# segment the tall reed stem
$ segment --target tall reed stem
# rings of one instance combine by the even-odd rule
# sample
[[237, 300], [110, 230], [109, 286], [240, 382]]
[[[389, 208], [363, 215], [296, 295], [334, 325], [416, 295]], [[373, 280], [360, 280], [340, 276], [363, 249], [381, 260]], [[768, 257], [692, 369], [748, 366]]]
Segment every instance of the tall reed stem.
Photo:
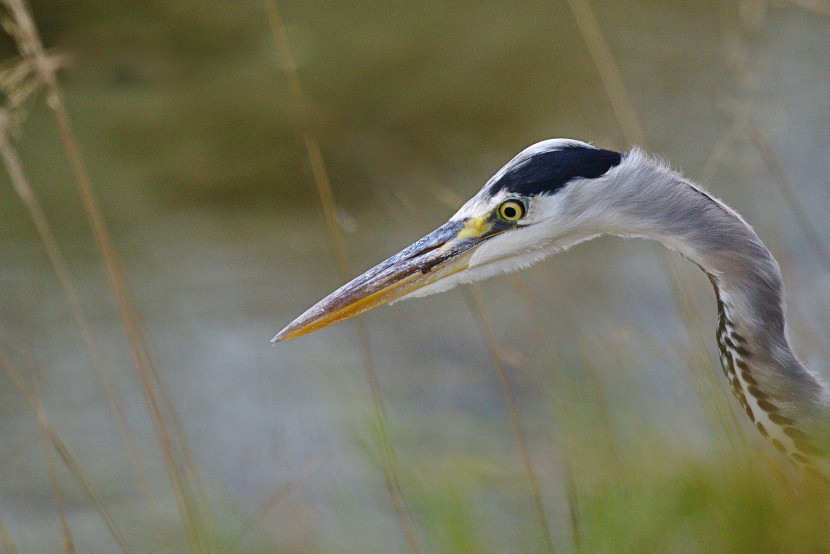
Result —
[[[413, 551], [420, 554], [421, 548], [405, 500], [398, 476], [398, 464], [395, 448], [390, 436], [387, 413], [381, 394], [368, 331], [363, 320], [355, 320], [355, 325], [371, 395], [375, 417], [379, 432], [385, 484], [396, 513]], [[317, 193], [321, 203], [329, 235], [333, 253], [341, 279], [347, 281], [351, 275], [343, 235], [336, 218], [336, 205], [329, 177], [318, 141], [304, 125], [300, 130], [305, 149], [313, 172]], [[283, 21], [276, 2], [272, 0], [267, 3], [269, 15], [285, 73], [292, 95], [303, 116], [308, 116], [306, 97], [298, 73]]]
[[195, 498], [194, 483], [198, 483], [197, 473], [160, 372], [153, 359], [140, 314], [130, 290], [122, 262], [106, 225], [78, 144], [55, 71], [55, 67], [46, 53], [26, 0], [1, 0], [9, 12], [15, 27], [15, 39], [23, 56], [33, 64], [45, 88], [46, 102], [53, 115], [81, 200], [82, 205], [102, 259], [112, 294], [135, 362], [149, 412], [191, 548], [202, 553], [207, 547], [202, 536], [202, 518]]

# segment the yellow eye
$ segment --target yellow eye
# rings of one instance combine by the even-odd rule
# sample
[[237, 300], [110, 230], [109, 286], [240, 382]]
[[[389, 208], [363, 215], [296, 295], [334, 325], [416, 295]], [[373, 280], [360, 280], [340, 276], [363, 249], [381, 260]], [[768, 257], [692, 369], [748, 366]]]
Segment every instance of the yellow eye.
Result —
[[507, 200], [499, 205], [498, 209], [497, 209], [499, 217], [505, 221], [510, 222], [514, 222], [523, 218], [525, 214], [525, 208], [523, 203], [517, 200]]

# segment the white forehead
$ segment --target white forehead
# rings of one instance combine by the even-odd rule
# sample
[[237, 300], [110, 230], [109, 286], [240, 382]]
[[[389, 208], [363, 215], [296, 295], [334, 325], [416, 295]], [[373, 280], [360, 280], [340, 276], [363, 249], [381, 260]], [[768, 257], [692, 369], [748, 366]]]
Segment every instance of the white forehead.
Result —
[[581, 141], [573, 139], [558, 138], [554, 139], [549, 139], [538, 142], [526, 148], [511, 160], [505, 167], [517, 165], [525, 161], [536, 154], [558, 150], [568, 146], [585, 147], [591, 147], [591, 145]]
[[490, 185], [501, 178], [504, 174], [526, 162], [536, 155], [561, 149], [568, 146], [591, 147], [586, 143], [572, 139], [557, 138], [540, 141], [524, 149], [506, 164], [487, 181], [480, 191], [463, 205], [456, 214], [452, 216], [449, 220], [459, 220], [467, 218], [480, 216], [495, 204], [507, 198], [509, 193], [502, 190], [494, 195], [490, 194]]

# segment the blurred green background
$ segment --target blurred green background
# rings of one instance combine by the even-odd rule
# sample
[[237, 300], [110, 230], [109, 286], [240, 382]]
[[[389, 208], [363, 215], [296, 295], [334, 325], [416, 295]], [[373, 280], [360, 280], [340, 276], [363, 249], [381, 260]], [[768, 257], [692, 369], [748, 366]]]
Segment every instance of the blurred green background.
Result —
[[[800, 225], [809, 222], [827, 242], [830, 162], [830, 4], [821, 0], [453, 2], [279, 2], [309, 106], [305, 114], [291, 96], [264, 2], [39, 0], [30, 4], [48, 50], [65, 56], [60, 78], [85, 161], [128, 275], [204, 490], [206, 549], [215, 551], [402, 552], [411, 549], [387, 493], [363, 354], [351, 322], [269, 349], [269, 339], [295, 316], [341, 283], [300, 132], [304, 129], [319, 140], [332, 183], [353, 273], [367, 268], [436, 227], [517, 151], [541, 139], [568, 136], [620, 151], [631, 146], [571, 8], [589, 5], [618, 70], [646, 144], [744, 214], [783, 265], [794, 344], [811, 369], [828, 376], [829, 272], [810, 248]], [[715, 354], [715, 302], [707, 280], [695, 269], [647, 242], [603, 238], [522, 273], [485, 282], [482, 295], [527, 437], [555, 549], [567, 552], [830, 552], [830, 492], [791, 469], [761, 442], [727, 394]], [[12, 133], [29, 177], [56, 231], [151, 477], [153, 508], [141, 492], [78, 330], [31, 220], [4, 173], [0, 190], [0, 347], [28, 379], [36, 379], [46, 415], [77, 458], [134, 550], [142, 552], [196, 550], [184, 533], [132, 360], [52, 117], [40, 98]], [[401, 489], [425, 552], [545, 552], [544, 536], [510, 425], [496, 372], [467, 289], [363, 315], [395, 448]], [[0, 517], [21, 552], [58, 552], [62, 534], [36, 417], [5, 373], [0, 378]], [[67, 469], [56, 460], [68, 522], [79, 552], [117, 551], [97, 509]], [[793, 214], [776, 183], [776, 170], [790, 183], [806, 216]], [[778, 166], [771, 171], [759, 155], [759, 136]], [[4, 37], [3, 58], [15, 58], [15, 43]]]

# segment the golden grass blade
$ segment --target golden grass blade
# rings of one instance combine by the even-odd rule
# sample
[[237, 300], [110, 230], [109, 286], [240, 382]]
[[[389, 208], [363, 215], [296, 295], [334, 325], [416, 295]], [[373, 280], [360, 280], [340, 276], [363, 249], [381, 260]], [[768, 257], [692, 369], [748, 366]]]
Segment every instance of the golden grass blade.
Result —
[[17, 554], [18, 551], [13, 542], [6, 526], [1, 517], [0, 520], [0, 544], [3, 548], [6, 554]]
[[39, 236], [68, 303], [73, 317], [89, 353], [93, 368], [106, 397], [109, 408], [116, 420], [118, 430], [134, 472], [144, 495], [144, 500], [157, 533], [161, 537], [161, 521], [154, 501], [149, 477], [134, 439], [123, 405], [116, 389], [112, 383], [110, 375], [81, 304], [77, 288], [72, 277], [65, 259], [39, 201], [26, 176], [16, 150], [9, 140], [8, 126], [12, 118], [5, 110], [0, 110], [0, 155], [15, 190], [26, 208]]
[[121, 551], [127, 553], [131, 552], [123, 536], [115, 523], [114, 519], [107, 508], [103, 499], [83, 472], [76, 458], [71, 453], [64, 442], [51, 427], [47, 427], [52, 444], [66, 466], [84, 490], [93, 503], [96, 509], [104, 520], [107, 527]]
[[509, 383], [503, 361], [504, 357], [495, 338], [491, 323], [484, 309], [483, 296], [483, 288], [476, 283], [472, 287], [472, 300], [471, 309], [480, 327], [492, 359], [499, 381], [505, 405], [509, 418], [515, 441], [530, 488], [545, 542], [546, 550], [554, 553], [554, 546], [543, 503], [539, 484], [529, 451], [527, 440], [515, 406], [515, 399]]
[[[58, 454], [64, 464], [82, 488], [103, 520], [111, 535], [121, 551], [125, 553], [131, 552], [126, 542], [114, 519], [104, 503], [103, 499], [85, 475], [76, 459], [64, 442], [45, 418], [39, 419], [42, 431], [46, 433], [49, 442]], [[32, 410], [38, 415], [38, 398], [25, 381], [17, 368], [5, 351], [0, 350], [0, 364], [5, 370], [15, 386], [23, 396]]]
[[[405, 500], [398, 476], [396, 452], [390, 437], [385, 406], [380, 392], [367, 328], [362, 320], [356, 320], [355, 323], [368, 381], [370, 386], [373, 408], [380, 434], [380, 443], [383, 458], [385, 484], [396, 513], [414, 552], [419, 553], [421, 549]], [[318, 142], [304, 126], [300, 131], [313, 174], [318, 196], [322, 206], [333, 252], [342, 280], [348, 280], [351, 273], [342, 232], [337, 222], [335, 201], [328, 174]], [[283, 21], [276, 2], [271, 0], [266, 5], [287, 80], [293, 96], [302, 114], [306, 115], [306, 98], [298, 73]]]
[[[483, 288], [476, 283], [472, 288], [472, 300], [469, 304], [474, 317], [478, 322], [498, 375], [502, 394], [516, 444], [530, 488], [548, 551], [554, 552], [552, 535], [541, 495], [537, 476], [530, 457], [528, 443], [515, 408], [515, 400], [506, 376], [506, 371], [503, 361], [505, 357], [496, 340], [487, 309], [483, 301]], [[429, 187], [429, 192], [440, 202], [453, 209], [457, 209], [465, 200], [443, 184], [436, 183]], [[521, 285], [521, 280], [516, 276], [510, 283], [525, 300], [538, 320], [538, 314], [531, 308], [535, 305], [529, 290]], [[416, 218], [420, 216], [412, 206], [406, 206], [408, 210]], [[539, 324], [533, 327], [540, 330], [543, 326]], [[566, 463], [566, 473], [570, 466]]]
[[830, 3], [826, 0], [790, 0], [790, 2], [806, 10], [822, 16], [830, 16]]
[[580, 344], [583, 355], [583, 369], [588, 379], [596, 404], [597, 411], [600, 421], [600, 426], [608, 448], [608, 452], [612, 462], [611, 466], [616, 478], [621, 481], [624, 479], [623, 461], [612, 423], [613, 419], [608, 408], [608, 401], [602, 385], [593, 364], [590, 359], [591, 346], [582, 340]]
[[249, 531], [260, 521], [283, 499], [296, 489], [301, 483], [309, 478], [319, 470], [328, 456], [325, 454], [321, 454], [312, 460], [306, 468], [299, 474], [270, 494], [265, 499], [260, 505], [243, 523], [233, 538], [230, 542], [230, 548], [235, 548]]
[[714, 428], [722, 429], [733, 451], [747, 446], [747, 439], [736, 417], [736, 410], [730, 406], [727, 390], [719, 381], [718, 375], [722, 370], [713, 364], [711, 357], [707, 355], [707, 342], [701, 331], [702, 327], [700, 310], [691, 302], [691, 295], [679, 275], [676, 259], [669, 259], [666, 265], [670, 274], [679, 315], [687, 331], [691, 347], [678, 350], [689, 370], [693, 375], [698, 397], [708, 400], [702, 404], [707, 415]]
[[758, 128], [753, 122], [747, 121], [744, 127], [744, 131], [758, 153], [771, 176], [776, 186], [795, 219], [810, 248], [826, 269], [830, 269], [830, 252], [797, 197], [793, 189], [776, 159], [773, 151]]
[[566, 487], [566, 492], [569, 514], [569, 522], [571, 527], [572, 541], [574, 551], [578, 554], [582, 553], [581, 534], [582, 534], [579, 507], [579, 495], [573, 471], [570, 465], [570, 461], [566, 459], [563, 463], [565, 465]]
[[[561, 399], [566, 395], [566, 388], [557, 377], [561, 368], [548, 366], [553, 390], [558, 392], [559, 396], [552, 399], [554, 412], [553, 416], [560, 429], [557, 438], [557, 442], [562, 452], [559, 459], [566, 484], [566, 503], [568, 511], [568, 518], [571, 531], [571, 541], [575, 552], [579, 553], [581, 549], [580, 542], [581, 529], [577, 486], [572, 461], [572, 453], [571, 440], [568, 434], [564, 429], [568, 414], [568, 410]], [[536, 331], [536, 343], [542, 346], [542, 358], [552, 364], [556, 359], [549, 342], [543, 331], [545, 327], [538, 306], [533, 289], [527, 285], [520, 274], [516, 274], [511, 277], [511, 284], [525, 303], [525, 312], [527, 316], [533, 323], [530, 327]], [[559, 288], [559, 283], [555, 282], [555, 288]]]
[[[496, 340], [486, 307], [483, 301], [483, 288], [479, 285], [473, 285], [472, 300], [470, 307], [475, 319], [480, 322], [480, 327], [498, 375], [502, 394], [516, 444], [531, 491], [533, 499], [548, 550], [554, 551], [552, 535], [542, 500], [537, 476], [530, 457], [528, 444], [522, 428], [520, 419], [515, 409], [515, 400], [509, 386], [503, 361], [505, 357]], [[464, 203], [464, 199], [443, 184], [435, 183], [429, 187], [430, 193], [440, 202], [452, 209], [456, 209]], [[524, 298], [534, 316], [539, 322], [531, 292], [523, 286], [519, 276], [514, 276], [511, 283], [519, 295]], [[415, 218], [421, 216], [410, 206], [406, 206]], [[567, 477], [571, 477], [569, 464], [564, 461]], [[543, 328], [540, 323], [532, 327], [538, 330]], [[546, 344], [545, 340], [540, 340], [540, 344]]]
[[[15, 30], [14, 37], [22, 55], [33, 63], [46, 90], [46, 101], [56, 120], [58, 131], [80, 194], [81, 202], [103, 261], [112, 294], [135, 361], [146, 402], [189, 542], [195, 550], [204, 551], [206, 547], [201, 532], [203, 526], [194, 494], [193, 485], [178, 460], [177, 451], [182, 452], [186, 461], [191, 459], [184, 436], [180, 429], [171, 429], [175, 424], [168, 421], [172, 403], [160, 374], [152, 359], [148, 342], [135, 301], [131, 293], [122, 263], [105, 223], [78, 145], [66, 107], [62, 90], [58, 82], [53, 61], [46, 53], [26, 0], [2, 0], [10, 14]], [[192, 464], [187, 469], [195, 476], [196, 468]]]
[[[590, 52], [623, 135], [629, 143], [647, 147], [646, 136], [640, 124], [617, 65], [588, 0], [568, 0], [568, 4], [581, 32], [584, 41]], [[663, 255], [664, 269], [674, 284], [673, 290], [680, 317], [684, 322], [690, 342], [702, 345], [701, 341], [695, 341], [695, 334], [699, 339], [700, 333], [694, 333], [689, 325], [692, 321], [688, 311], [684, 313], [683, 306], [692, 306], [687, 290], [679, 283], [673, 260], [667, 253]], [[697, 376], [701, 374], [694, 369], [699, 363], [711, 367], [710, 359], [691, 353], [686, 359], [687, 364]], [[707, 381], [710, 387], [714, 386], [716, 371], [710, 371], [698, 381]], [[714, 166], [723, 161], [713, 153], [707, 163], [707, 168], [710, 172]], [[723, 418], [721, 412], [714, 402], [706, 402], [708, 410], [718, 412], [717, 417]], [[727, 142], [733, 138], [732, 133], [728, 133], [721, 138], [721, 142]], [[726, 427], [740, 434], [740, 429], [735, 426]]]
[[[300, 131], [311, 169], [313, 173], [313, 179], [322, 207], [331, 242], [332, 251], [342, 278], [347, 279], [351, 273], [347, 257], [345, 242], [336, 217], [336, 204], [327, 169], [321, 151], [319, 143], [311, 134], [305, 126], [301, 126]], [[294, 100], [300, 112], [303, 116], [307, 115], [307, 105], [306, 96], [297, 72], [296, 65], [282, 18], [275, 1], [268, 1], [267, 6], [271, 24], [279, 51], [284, 72]]]
[[713, 181], [719, 168], [723, 165], [731, 151], [731, 147], [740, 132], [740, 125], [736, 121], [725, 131], [716, 143], [703, 165], [698, 177], [698, 182], [702, 183], [705, 187], [709, 187]]
[[646, 136], [638, 120], [633, 106], [620, 73], [591, 7], [587, 0], [567, 0], [568, 4], [597, 69], [616, 118], [627, 141], [631, 144], [646, 147]]
[[65, 505], [63, 495], [58, 482], [57, 472], [52, 455], [52, 451], [50, 441], [50, 433], [44, 410], [43, 411], [42, 400], [35, 386], [33, 390], [34, 405], [43, 441], [44, 453], [52, 487], [61, 526], [62, 538], [62, 549], [65, 554], [73, 554], [75, 551], [74, 543], [67, 519]]

